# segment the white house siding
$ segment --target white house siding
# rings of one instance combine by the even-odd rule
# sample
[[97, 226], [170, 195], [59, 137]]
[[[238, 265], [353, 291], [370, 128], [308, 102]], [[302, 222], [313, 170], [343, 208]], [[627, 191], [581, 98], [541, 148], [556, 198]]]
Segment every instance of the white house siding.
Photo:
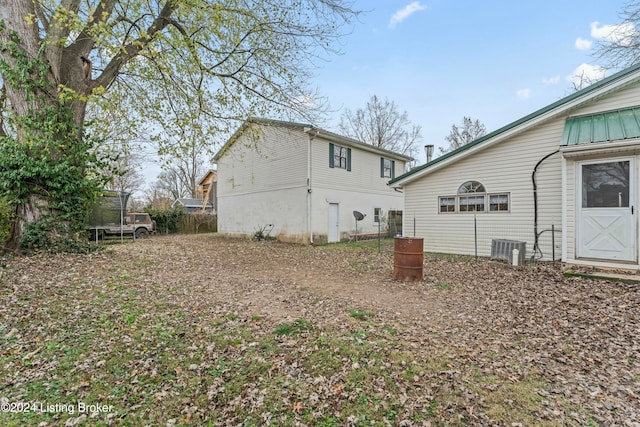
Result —
[[261, 192], [219, 196], [218, 231], [233, 235], [251, 235], [260, 229], [270, 224], [273, 225], [271, 236], [280, 236], [282, 240], [298, 242], [305, 242], [307, 237], [306, 204], [299, 201], [304, 201], [307, 193], [305, 188], [291, 188], [287, 189], [273, 190], [267, 192]]
[[578, 110], [571, 112], [571, 116], [585, 115], [614, 110], [627, 108], [636, 106], [640, 104], [640, 82], [627, 86], [622, 90], [608, 96], [594, 100], [586, 106], [582, 107]]
[[307, 138], [305, 134], [281, 127], [265, 127], [258, 140], [254, 139], [251, 132], [244, 132], [218, 160], [218, 228], [220, 232], [231, 234], [253, 234], [259, 226], [274, 224], [273, 235], [288, 234], [294, 236], [305, 235], [307, 231], [306, 217], [307, 171]]
[[[416, 236], [424, 238], [425, 251], [465, 254], [476, 254], [476, 236], [478, 256], [490, 256], [492, 238], [526, 241], [527, 257], [532, 255], [534, 239], [534, 211], [532, 173], [537, 162], [559, 148], [564, 124], [564, 120], [557, 119], [540, 125], [535, 128], [494, 145], [453, 163], [405, 186], [404, 225], [404, 236], [414, 236], [414, 218]], [[538, 167], [536, 175], [538, 190], [538, 231], [560, 228], [562, 219], [561, 156], [555, 153]], [[475, 226], [473, 213], [439, 213], [439, 196], [455, 196], [460, 185], [469, 180], [481, 181], [488, 193], [510, 193], [510, 212], [483, 212], [475, 214]], [[539, 243], [544, 259], [550, 259], [553, 252], [551, 231], [542, 233]], [[556, 257], [560, 257], [561, 241], [559, 232], [555, 240]]]
[[[380, 177], [380, 157], [386, 157], [380, 154], [366, 151], [356, 147], [352, 147], [351, 171], [345, 169], [329, 167], [329, 141], [321, 138], [314, 138], [312, 142], [312, 179], [313, 196], [312, 203], [312, 228], [319, 241], [325, 240], [328, 230], [328, 212], [330, 203], [339, 203], [339, 219], [341, 239], [346, 238], [355, 231], [355, 220], [352, 211], [358, 211], [367, 215], [363, 221], [358, 222], [358, 233], [372, 233], [378, 231], [378, 224], [374, 222], [374, 208], [381, 208], [386, 217], [389, 210], [402, 210], [403, 202], [403, 193], [394, 190], [387, 185], [389, 178]], [[395, 174], [399, 175], [404, 172], [405, 162], [395, 158]], [[336, 141], [336, 145], [348, 146]]]
[[395, 169], [397, 176], [404, 171], [404, 161], [366, 150], [358, 144], [350, 144], [344, 141], [334, 144], [351, 148], [351, 171], [329, 166], [329, 141], [321, 133], [305, 132], [299, 127], [263, 126], [264, 130], [256, 141], [250, 132], [245, 132], [218, 157], [218, 230], [223, 233], [239, 235], [251, 235], [260, 227], [270, 224], [274, 225], [272, 234], [282, 240], [308, 243], [311, 236], [315, 243], [327, 242], [329, 227], [329, 203], [339, 204], [339, 237], [344, 240], [355, 231], [354, 209], [366, 215], [366, 219], [358, 223], [358, 232], [365, 233], [377, 232], [379, 226], [374, 221], [374, 208], [381, 208], [385, 216], [390, 209], [401, 210], [404, 196], [387, 185], [389, 178], [380, 177], [380, 156], [395, 160]]
[[[339, 204], [339, 228], [341, 240], [347, 239], [355, 230], [356, 225], [353, 211], [358, 211], [366, 215], [365, 219], [358, 222], [358, 233], [378, 233], [378, 223], [374, 223], [374, 208], [381, 208], [386, 217], [389, 210], [402, 210], [402, 198], [388, 194], [375, 194], [363, 192], [353, 192], [332, 188], [314, 188], [314, 192], [312, 216], [312, 225], [316, 242], [325, 242], [327, 237], [329, 224], [329, 204], [334, 203]], [[385, 230], [385, 224], [380, 223], [381, 230]]]

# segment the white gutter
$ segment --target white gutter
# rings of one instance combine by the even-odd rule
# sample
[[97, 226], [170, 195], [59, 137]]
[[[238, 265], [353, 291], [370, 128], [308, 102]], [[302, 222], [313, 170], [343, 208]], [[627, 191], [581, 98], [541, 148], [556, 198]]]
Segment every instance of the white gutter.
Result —
[[[309, 243], [312, 244], [314, 243], [314, 239], [312, 225], [312, 156], [312, 140], [317, 137], [320, 132], [319, 130], [312, 128], [304, 128], [304, 132], [308, 134], [308, 140], [307, 167], [307, 223], [309, 238]], [[310, 133], [315, 130], [315, 135]]]

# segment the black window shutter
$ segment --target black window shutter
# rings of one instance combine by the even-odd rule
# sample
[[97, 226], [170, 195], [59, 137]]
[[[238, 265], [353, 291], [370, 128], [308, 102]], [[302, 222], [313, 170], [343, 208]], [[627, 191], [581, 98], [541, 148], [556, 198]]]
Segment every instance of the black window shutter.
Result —
[[380, 159], [380, 177], [384, 177], [384, 159], [382, 156]]
[[351, 171], [351, 148], [347, 148], [347, 171]]
[[334, 145], [335, 144], [331, 143], [329, 145], [329, 156], [330, 154], [329, 161], [329, 166], [330, 168], [334, 168]]
[[392, 160], [391, 163], [391, 179], [395, 178], [395, 161]]

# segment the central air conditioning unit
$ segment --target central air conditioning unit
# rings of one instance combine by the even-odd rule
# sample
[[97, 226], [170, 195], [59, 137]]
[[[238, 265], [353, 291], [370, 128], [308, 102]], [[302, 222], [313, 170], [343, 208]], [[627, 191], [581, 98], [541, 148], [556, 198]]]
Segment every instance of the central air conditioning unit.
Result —
[[[491, 252], [491, 259], [504, 260], [514, 265], [523, 265], [525, 258], [526, 246], [526, 242], [502, 239], [492, 239]], [[513, 254], [514, 249], [518, 250], [516, 264], [514, 263]]]

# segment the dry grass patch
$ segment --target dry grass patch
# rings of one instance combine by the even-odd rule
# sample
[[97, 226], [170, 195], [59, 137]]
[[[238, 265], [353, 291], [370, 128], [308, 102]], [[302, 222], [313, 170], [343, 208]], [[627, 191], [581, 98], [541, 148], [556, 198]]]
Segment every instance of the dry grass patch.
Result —
[[[0, 402], [16, 410], [0, 412], [0, 425], [250, 425], [433, 425], [620, 425], [639, 419], [637, 399], [640, 392], [638, 287], [563, 277], [561, 273], [544, 267], [517, 269], [504, 265], [438, 257], [427, 259], [424, 283], [394, 283], [389, 242], [379, 255], [376, 242], [320, 247], [303, 247], [275, 242], [253, 242], [200, 235], [163, 237], [111, 246], [103, 254], [40, 256], [10, 260], [0, 271]], [[87, 404], [108, 406], [108, 411], [78, 411]], [[17, 411], [19, 402], [37, 410]]]

